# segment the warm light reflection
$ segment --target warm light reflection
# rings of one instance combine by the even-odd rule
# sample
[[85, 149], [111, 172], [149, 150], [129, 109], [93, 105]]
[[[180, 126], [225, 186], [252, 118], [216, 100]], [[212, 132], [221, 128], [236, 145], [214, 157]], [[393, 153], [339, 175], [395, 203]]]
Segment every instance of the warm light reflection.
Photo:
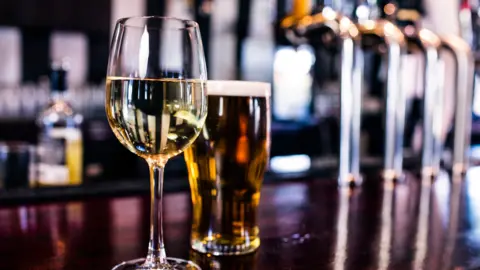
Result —
[[342, 17], [340, 20], [340, 30], [343, 32], [349, 29], [351, 25], [351, 21], [346, 17]]
[[312, 18], [315, 23], [320, 24], [325, 22], [325, 18], [322, 13], [319, 13], [312, 15]]
[[[452, 169], [453, 175], [455, 175], [459, 176], [466, 172], [467, 169], [465, 164], [463, 163], [455, 163]], [[460, 177], [454, 177], [453, 180], [457, 180], [460, 181], [463, 179]]]
[[357, 37], [359, 33], [358, 29], [355, 27], [351, 27], [349, 30], [349, 32], [350, 36], [355, 37]]
[[374, 29], [376, 24], [375, 21], [371, 20], [367, 20], [366, 22], [365, 20], [364, 27], [368, 30], [372, 30]]
[[53, 267], [60, 269], [63, 269], [65, 265], [67, 255], [65, 243], [65, 234], [61, 230], [61, 220], [63, 220], [65, 215], [61, 208], [57, 206], [50, 206], [46, 212], [48, 219], [48, 223], [50, 227], [50, 234], [54, 259], [52, 263]]
[[66, 206], [67, 216], [68, 221], [69, 225], [73, 229], [78, 229], [82, 227], [83, 225], [84, 211], [83, 206], [84, 204], [80, 202], [74, 202], [70, 203]]
[[392, 207], [394, 190], [393, 181], [385, 181], [383, 195], [381, 215], [381, 220], [380, 241], [379, 246], [378, 265], [378, 269], [388, 269], [390, 258], [391, 241], [392, 227]]
[[237, 141], [236, 154], [235, 153], [236, 159], [236, 161], [240, 164], [247, 164], [248, 161], [249, 163], [250, 157], [249, 146], [250, 146], [248, 138], [246, 135], [242, 135]]
[[384, 28], [385, 37], [386, 36], [394, 36], [396, 34], [397, 30], [396, 26], [395, 26], [391, 23], [387, 22], [389, 23], [385, 23]]
[[306, 15], [310, 12], [311, 8], [311, 4], [310, 1], [293, 1], [292, 6], [292, 13], [294, 17], [299, 18]]
[[293, 16], [289, 16], [285, 18], [281, 21], [281, 27], [284, 28], [289, 28], [293, 26], [297, 20]]
[[313, 18], [310, 16], [306, 16], [304, 17], [300, 20], [298, 24], [300, 28], [301, 27], [305, 27], [310, 26], [313, 22]]
[[391, 169], [385, 169], [383, 173], [383, 178], [384, 178], [386, 183], [393, 183], [394, 180], [400, 177], [395, 170]]
[[418, 219], [416, 235], [415, 250], [414, 269], [422, 269], [426, 258], [428, 245], [429, 220], [430, 218], [430, 208], [431, 186], [431, 180], [430, 176], [424, 176], [422, 179], [420, 201]]
[[337, 216], [336, 233], [336, 242], [334, 264], [333, 270], [341, 270], [345, 269], [345, 263], [347, 259], [348, 235], [349, 206], [350, 195], [351, 191], [349, 187], [344, 187], [339, 189], [339, 202], [340, 202]]
[[322, 15], [324, 16], [326, 20], [334, 20], [336, 17], [336, 13], [332, 8], [328, 7], [324, 7], [322, 11]]
[[435, 198], [441, 217], [442, 224], [444, 227], [447, 226], [449, 210], [449, 197], [451, 189], [449, 176], [447, 172], [443, 170], [441, 170], [438, 175], [434, 183], [434, 194]]
[[420, 13], [417, 11], [413, 9], [400, 9], [396, 15], [397, 19], [405, 21], [409, 20], [412, 21], [417, 21], [422, 17]]
[[431, 31], [427, 29], [424, 28], [419, 31], [419, 37], [420, 35], [421, 39], [426, 40], [430, 43], [435, 44], [440, 44], [441, 41], [438, 36]]
[[445, 43], [446, 41], [447, 43], [452, 45], [449, 45], [462, 53], [469, 53], [470, 51], [470, 47], [468, 43], [464, 41], [461, 37], [454, 35], [448, 35], [448, 38], [445, 39]]
[[387, 15], [393, 15], [395, 13], [396, 9], [395, 5], [391, 3], [389, 3], [384, 6], [384, 13]]
[[[121, 199], [112, 200], [109, 205], [109, 213], [104, 213], [111, 215], [111, 223], [116, 225], [108, 228], [111, 235], [108, 239], [112, 239], [112, 243], [110, 245], [112, 248], [112, 261], [122, 261], [130, 257], [131, 253], [129, 250], [124, 248], [125, 243], [132, 247], [136, 247], [141, 248], [142, 240], [140, 233], [140, 229], [142, 222], [141, 210], [142, 206], [141, 199], [137, 198], [127, 198]], [[130, 230], [128, 234], [123, 233], [126, 228]]]
[[354, 38], [358, 36], [358, 31], [354, 24], [353, 24], [351, 20], [346, 17], [342, 17], [339, 24], [340, 30], [343, 34], [344, 33], [348, 32], [349, 35]]
[[457, 240], [458, 228], [460, 216], [460, 200], [463, 186], [462, 181], [454, 179], [461, 176], [453, 176], [451, 184], [451, 192], [449, 198], [449, 208], [448, 223], [446, 241], [443, 256], [442, 254], [443, 262], [442, 260], [443, 269], [448, 269], [452, 262], [452, 257], [454, 253], [456, 245]]

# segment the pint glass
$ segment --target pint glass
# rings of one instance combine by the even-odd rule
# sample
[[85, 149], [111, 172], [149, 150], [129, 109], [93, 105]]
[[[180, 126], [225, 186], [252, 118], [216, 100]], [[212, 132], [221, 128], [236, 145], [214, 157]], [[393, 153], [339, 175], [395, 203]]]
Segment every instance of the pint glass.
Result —
[[215, 255], [236, 255], [250, 253], [256, 250], [260, 244], [257, 213], [260, 197], [260, 191], [264, 174], [269, 158], [270, 136], [270, 83], [231, 81], [209, 81], [207, 85], [208, 101], [208, 114], [205, 125], [199, 137], [185, 153], [185, 159], [187, 164], [193, 205], [193, 214], [191, 244], [194, 250]]

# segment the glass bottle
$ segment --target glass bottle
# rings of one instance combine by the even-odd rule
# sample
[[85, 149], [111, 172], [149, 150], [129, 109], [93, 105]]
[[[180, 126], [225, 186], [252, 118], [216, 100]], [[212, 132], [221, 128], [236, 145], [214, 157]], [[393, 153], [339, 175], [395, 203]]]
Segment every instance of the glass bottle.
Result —
[[82, 135], [80, 127], [83, 117], [75, 113], [67, 101], [68, 85], [67, 77], [68, 73], [65, 62], [60, 64], [53, 64], [50, 76], [50, 101], [47, 107], [38, 115], [37, 122], [39, 129], [39, 133], [37, 151], [37, 185], [42, 186], [78, 185], [82, 183], [83, 160], [83, 148]]

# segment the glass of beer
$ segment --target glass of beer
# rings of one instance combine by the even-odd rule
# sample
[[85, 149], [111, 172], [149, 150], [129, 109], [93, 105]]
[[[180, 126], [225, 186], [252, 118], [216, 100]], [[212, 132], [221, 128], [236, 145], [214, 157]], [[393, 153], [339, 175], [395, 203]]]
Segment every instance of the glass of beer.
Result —
[[193, 205], [193, 214], [191, 244], [193, 249], [199, 252], [212, 254], [216, 256], [223, 255], [239, 255], [254, 252], [260, 245], [257, 211], [260, 198], [260, 192], [266, 167], [269, 159], [270, 135], [270, 102], [271, 88], [269, 83], [234, 81], [207, 81], [208, 113], [204, 128], [195, 142], [184, 153], [187, 165]]
[[260, 263], [257, 263], [259, 253], [253, 253], [245, 255], [239, 256], [212, 256], [209, 254], [200, 253], [191, 249], [190, 254], [190, 260], [194, 262], [201, 267], [202, 270], [223, 270], [221, 269], [230, 270], [248, 270], [261, 269]]

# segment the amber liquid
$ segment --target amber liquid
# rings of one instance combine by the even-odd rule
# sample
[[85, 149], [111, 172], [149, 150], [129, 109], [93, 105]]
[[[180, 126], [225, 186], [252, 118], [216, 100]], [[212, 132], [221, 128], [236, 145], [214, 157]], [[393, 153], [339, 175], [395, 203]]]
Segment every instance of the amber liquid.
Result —
[[260, 189], [262, 184], [264, 172], [267, 165], [269, 152], [269, 99], [262, 97], [212, 96], [208, 97], [209, 108], [205, 126], [200, 135], [193, 145], [185, 151], [185, 158], [187, 162], [193, 205], [192, 246], [195, 250], [216, 255], [241, 254], [252, 252], [260, 245], [257, 213], [260, 197]]
[[204, 83], [193, 80], [165, 79], [136, 79], [113, 77], [108, 77], [106, 85], [107, 90], [106, 103], [107, 118], [114, 133], [121, 143], [132, 152], [146, 159], [165, 160], [180, 153], [196, 139], [203, 125], [206, 115], [206, 101]]
[[258, 253], [249, 254], [242, 256], [212, 256], [209, 254], [205, 254], [192, 250], [190, 252], [190, 260], [194, 262], [201, 267], [202, 270], [217, 270], [221, 269], [232, 270], [251, 270], [256, 269], [256, 263], [258, 260]]
[[[82, 183], [83, 157], [83, 143], [80, 129], [76, 128], [67, 128], [57, 127], [44, 132], [49, 135], [43, 135], [40, 141], [37, 154], [40, 161], [38, 165], [38, 177], [35, 184], [39, 186], [79, 185]], [[60, 156], [65, 158], [61, 161], [63, 158], [58, 159]]]

